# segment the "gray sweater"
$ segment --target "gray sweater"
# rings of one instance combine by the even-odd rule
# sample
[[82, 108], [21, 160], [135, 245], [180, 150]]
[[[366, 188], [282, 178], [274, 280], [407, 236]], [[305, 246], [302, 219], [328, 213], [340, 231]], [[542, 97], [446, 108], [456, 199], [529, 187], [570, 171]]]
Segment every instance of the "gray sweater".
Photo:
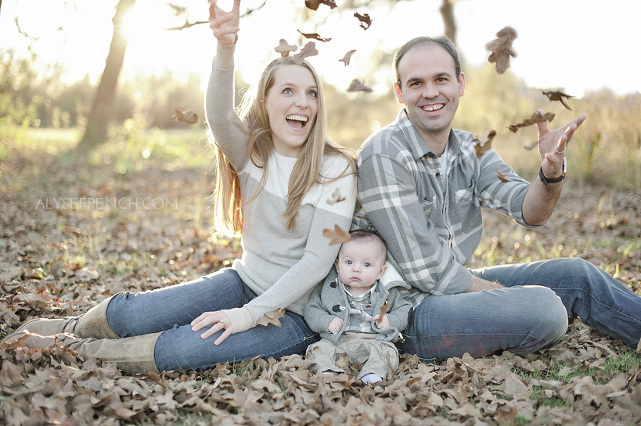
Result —
[[[283, 156], [273, 152], [268, 161], [269, 172], [264, 189], [249, 203], [243, 205], [244, 224], [241, 242], [243, 250], [242, 258], [234, 260], [233, 267], [242, 279], [258, 296], [245, 306], [250, 312], [255, 323], [264, 314], [279, 308], [285, 308], [301, 315], [315, 285], [324, 280], [336, 257], [340, 245], [329, 245], [330, 240], [322, 234], [324, 229], [333, 229], [336, 224], [344, 230], [349, 230], [356, 199], [355, 177], [352, 173], [328, 183], [317, 183], [308, 192], [302, 202], [293, 231], [287, 230], [283, 214], [287, 202], [288, 184], [293, 167], [297, 159]], [[207, 121], [215, 139], [238, 173], [243, 200], [250, 199], [260, 184], [264, 169], [256, 167], [250, 160], [247, 149], [247, 136], [242, 130], [242, 124], [234, 109], [233, 67], [219, 68], [215, 57], [206, 94], [205, 107]], [[323, 161], [321, 173], [323, 177], [334, 178], [344, 173], [348, 163], [342, 156], [326, 156]], [[223, 46], [219, 44], [217, 54], [226, 63], [233, 59], [234, 46]], [[345, 201], [333, 203], [331, 194], [338, 188]]]
[[[319, 333], [321, 337], [337, 344], [344, 340], [344, 333], [349, 327], [349, 315], [350, 311], [349, 300], [344, 284], [339, 279], [335, 268], [332, 269], [322, 285], [318, 286], [314, 291], [308, 305], [305, 308], [305, 319], [312, 330]], [[372, 321], [370, 333], [377, 333], [376, 340], [395, 341], [402, 337], [400, 333], [407, 326], [412, 305], [410, 301], [405, 299], [401, 293], [400, 289], [408, 289], [409, 285], [403, 281], [394, 280], [385, 285], [380, 281], [373, 287], [371, 297], [374, 315], [380, 312], [384, 303], [389, 302], [387, 313], [391, 327], [380, 331]], [[335, 335], [328, 331], [329, 324], [334, 317], [343, 318], [343, 328]]]

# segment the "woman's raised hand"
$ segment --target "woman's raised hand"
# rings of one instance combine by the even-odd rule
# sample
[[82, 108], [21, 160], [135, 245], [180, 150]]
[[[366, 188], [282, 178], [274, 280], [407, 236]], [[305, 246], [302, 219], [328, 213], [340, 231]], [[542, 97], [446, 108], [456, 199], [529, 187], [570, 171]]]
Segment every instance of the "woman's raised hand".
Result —
[[220, 44], [227, 45], [232, 45], [236, 43], [237, 38], [237, 34], [239, 30], [240, 4], [240, 0], [235, 0], [231, 12], [225, 12], [217, 6], [216, 0], [209, 0], [209, 24], [215, 36]]

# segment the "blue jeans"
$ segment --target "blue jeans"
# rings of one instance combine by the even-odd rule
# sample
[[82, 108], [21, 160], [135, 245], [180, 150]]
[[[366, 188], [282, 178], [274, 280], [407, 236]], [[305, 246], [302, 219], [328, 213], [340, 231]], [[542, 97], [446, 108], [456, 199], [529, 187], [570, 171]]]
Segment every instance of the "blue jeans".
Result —
[[154, 354], [157, 367], [160, 371], [180, 369], [201, 370], [212, 368], [217, 364], [238, 362], [258, 356], [265, 359], [271, 357], [278, 358], [292, 354], [304, 354], [308, 345], [318, 341], [318, 337], [307, 325], [301, 316], [289, 311], [280, 319], [281, 327], [259, 325], [241, 333], [231, 335], [217, 347], [214, 342], [222, 331], [204, 340], [200, 336], [207, 328], [194, 332], [191, 328], [191, 321], [204, 312], [241, 307], [257, 295], [244, 283], [233, 269], [227, 268], [193, 281], [143, 293], [124, 293], [116, 295], [111, 301], [107, 309], [107, 320], [113, 331], [121, 337], [127, 337], [162, 332], [156, 343]]
[[424, 360], [442, 360], [452, 356], [460, 357], [466, 352], [475, 357], [490, 355], [501, 350], [508, 350], [517, 354], [526, 354], [556, 344], [566, 331], [568, 318], [573, 319], [577, 317], [595, 330], [636, 348], [641, 338], [641, 298], [602, 270], [584, 260], [575, 258], [565, 258], [532, 263], [496, 266], [472, 271], [475, 275], [490, 281], [497, 281], [506, 287], [501, 289], [452, 295], [427, 297], [416, 308], [408, 326], [403, 333], [406, 340], [398, 345], [401, 350], [416, 354]]

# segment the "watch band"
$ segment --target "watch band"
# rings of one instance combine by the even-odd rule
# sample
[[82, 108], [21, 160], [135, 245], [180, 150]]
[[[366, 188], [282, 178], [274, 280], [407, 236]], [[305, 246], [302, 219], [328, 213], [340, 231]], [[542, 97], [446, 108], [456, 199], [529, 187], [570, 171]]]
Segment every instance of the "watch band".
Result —
[[544, 184], [558, 183], [564, 180], [566, 174], [567, 164], [567, 160], [565, 156], [564, 158], [563, 167], [561, 175], [555, 178], [547, 178], [544, 174], [541, 165], [539, 172], [539, 177]]

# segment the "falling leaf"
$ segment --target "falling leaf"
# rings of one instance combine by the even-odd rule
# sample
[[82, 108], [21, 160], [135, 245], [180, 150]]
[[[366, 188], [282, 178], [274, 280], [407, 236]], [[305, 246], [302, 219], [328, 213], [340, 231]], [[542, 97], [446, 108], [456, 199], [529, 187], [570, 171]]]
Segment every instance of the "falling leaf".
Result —
[[517, 56], [512, 47], [512, 43], [517, 36], [516, 32], [513, 28], [506, 26], [498, 32], [496, 34], [498, 38], [486, 44], [486, 49], [492, 52], [488, 58], [489, 63], [496, 63], [496, 69], [499, 74], [503, 74], [510, 66], [510, 56], [515, 57]]
[[511, 180], [511, 179], [499, 172], [499, 170], [495, 168], [495, 171], [498, 177], [501, 182], [510, 182]]
[[357, 50], [350, 50], [345, 54], [343, 58], [338, 61], [345, 63], [343, 64], [346, 66], [348, 66], [350, 62], [351, 58], [351, 57], [355, 52]]
[[195, 124], [198, 120], [198, 115], [192, 111], [187, 109], [187, 110], [182, 111], [178, 108], [175, 108], [175, 113], [173, 117], [175, 121], [184, 122], [190, 124]]
[[340, 190], [339, 188], [336, 188], [327, 200], [327, 204], [332, 205], [345, 200], [345, 197], [341, 195]]
[[366, 30], [370, 27], [372, 22], [371, 18], [368, 13], [361, 14], [355, 11], [354, 15], [359, 21], [359, 26], [365, 30]]
[[516, 134], [519, 128], [525, 127], [539, 123], [544, 121], [551, 122], [555, 117], [555, 113], [547, 112], [543, 114], [537, 110], [527, 119], [520, 123], [514, 124], [507, 127], [512, 132]]
[[305, 58], [317, 55], [318, 53], [315, 47], [315, 43], [313, 41], [309, 41], [300, 51], [300, 52], [294, 55], [293, 59], [296, 64], [302, 64]]
[[339, 244], [345, 243], [351, 239], [350, 235], [342, 229], [336, 224], [333, 231], [327, 228], [323, 230], [323, 235], [328, 238], [330, 238], [330, 245]]
[[547, 96], [550, 101], [558, 101], [567, 109], [571, 111], [573, 110], [568, 104], [565, 100], [564, 98], [571, 98], [574, 96], [568, 95], [560, 91], [542, 91], [543, 95]]
[[278, 327], [281, 327], [281, 323], [278, 319], [284, 317], [286, 310], [281, 308], [277, 309], [272, 311], [265, 314], [257, 320], [257, 324], [265, 326], [272, 324]]
[[352, 80], [347, 90], [347, 92], [372, 92], [373, 90], [365, 85], [360, 81], [357, 79], [353, 79], [355, 80]]
[[279, 44], [278, 46], [273, 49], [278, 53], [280, 53], [282, 57], [287, 57], [290, 53], [295, 51], [297, 50], [297, 46], [288, 44], [286, 40], [284, 39], [280, 39]]
[[388, 312], [389, 306], [389, 301], [386, 301], [381, 307], [380, 311], [380, 315], [377, 320], [375, 324], [380, 325], [383, 319], [383, 316]]
[[298, 32], [306, 38], [309, 39], [314, 39], [323, 42], [328, 42], [332, 39], [330, 38], [325, 38], [321, 37], [318, 33], [304, 33], [299, 30], [297, 30]]
[[493, 138], [496, 136], [496, 131], [492, 129], [487, 134], [483, 140], [476, 138], [472, 139], [472, 142], [476, 142], [474, 146], [476, 153], [477, 158], [481, 158], [491, 147]]
[[305, 0], [305, 5], [310, 9], [316, 11], [320, 5], [320, 4], [324, 4], [330, 7], [330, 9], [333, 9], [337, 7], [337, 5], [334, 0]]

